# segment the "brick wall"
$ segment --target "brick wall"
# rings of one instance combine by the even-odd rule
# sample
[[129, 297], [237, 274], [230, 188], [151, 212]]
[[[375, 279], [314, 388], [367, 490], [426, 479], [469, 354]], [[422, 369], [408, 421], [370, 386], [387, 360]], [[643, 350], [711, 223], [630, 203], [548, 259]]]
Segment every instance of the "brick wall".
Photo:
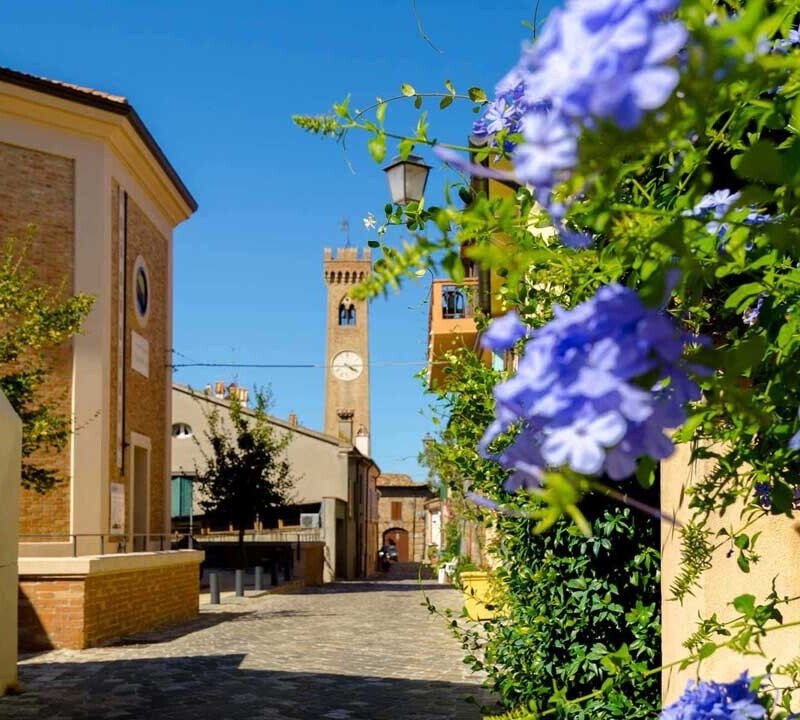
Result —
[[[170, 475], [166, 462], [166, 428], [171, 421], [166, 412], [167, 386], [169, 382], [168, 368], [167, 307], [168, 279], [167, 274], [167, 240], [159, 232], [143, 211], [129, 197], [127, 209], [127, 279], [128, 301], [127, 305], [126, 370], [125, 431], [127, 438], [132, 431], [149, 437], [151, 442], [150, 463], [150, 532], [159, 533], [164, 531], [165, 515], [169, 518], [169, 508], [164, 507], [164, 481]], [[147, 265], [150, 283], [150, 310], [146, 325], [142, 325], [135, 312], [132, 275], [136, 259], [141, 254]], [[131, 329], [149, 341], [149, 379], [130, 368], [131, 344]]]
[[18, 628], [19, 647], [21, 651], [29, 651], [47, 649], [55, 647], [74, 648], [84, 648], [85, 643], [83, 603], [84, 599], [84, 579], [61, 579], [56, 577], [31, 580], [19, 579]]
[[[378, 503], [378, 522], [379, 542], [382, 542], [384, 531], [394, 528], [399, 528], [407, 531], [408, 537], [409, 560], [419, 562], [424, 561], [425, 529], [425, 517], [420, 517], [424, 510], [424, 504], [430, 493], [425, 489], [421, 491], [415, 488], [391, 487], [384, 486], [379, 488], [380, 496]], [[393, 517], [393, 509], [397, 510], [395, 503], [399, 503], [400, 517]]]
[[[0, 142], [0, 243], [12, 236], [23, 242], [26, 249], [26, 264], [35, 268], [37, 278], [44, 284], [70, 295], [73, 291], [74, 251], [74, 210], [75, 198], [74, 163], [71, 159]], [[65, 480], [43, 498], [40, 494], [22, 489], [20, 496], [20, 533], [69, 533], [70, 511], [70, 451], [68, 445], [62, 452], [35, 457], [43, 466], [56, 470]], [[48, 353], [47, 359], [52, 369], [51, 377], [41, 391], [41, 400], [52, 405], [57, 412], [69, 416], [71, 411], [72, 343], [66, 343], [62, 348]]]
[[[170, 509], [164, 507], [164, 483], [169, 474], [167, 469], [165, 431], [171, 421], [166, 412], [166, 391], [171, 380], [166, 364], [171, 340], [167, 336], [168, 281], [167, 268], [168, 241], [129, 195], [127, 205], [127, 249], [125, 261], [126, 308], [124, 348], [125, 360], [124, 428], [126, 447], [123, 475], [117, 465], [117, 417], [118, 387], [116, 369], [120, 328], [118, 320], [119, 296], [119, 198], [121, 190], [118, 183], [113, 181], [110, 196], [112, 225], [111, 250], [111, 384], [108, 422], [112, 447], [109, 456], [109, 480], [125, 484], [127, 511], [132, 500], [130, 442], [132, 432], [148, 437], [151, 443], [149, 480], [150, 532], [161, 533]], [[145, 261], [149, 278], [149, 312], [145, 323], [140, 320], [135, 309], [133, 274], [135, 263], [140, 255]], [[149, 378], [131, 369], [131, 334], [132, 330], [149, 342]]]
[[80, 649], [99, 645], [130, 634], [188, 620], [197, 615], [199, 607], [199, 579], [197, 562], [66, 579], [56, 576], [21, 576], [19, 586], [19, 650], [28, 651], [55, 648]]

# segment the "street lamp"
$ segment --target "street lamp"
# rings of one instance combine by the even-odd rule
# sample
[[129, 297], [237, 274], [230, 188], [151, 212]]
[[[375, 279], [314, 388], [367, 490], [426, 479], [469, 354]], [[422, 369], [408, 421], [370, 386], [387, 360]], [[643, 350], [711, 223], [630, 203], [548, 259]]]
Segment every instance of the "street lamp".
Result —
[[389, 184], [392, 202], [399, 205], [405, 205], [411, 202], [419, 202], [423, 196], [429, 172], [431, 168], [423, 162], [421, 156], [409, 155], [405, 161], [398, 156], [383, 170], [386, 172]]

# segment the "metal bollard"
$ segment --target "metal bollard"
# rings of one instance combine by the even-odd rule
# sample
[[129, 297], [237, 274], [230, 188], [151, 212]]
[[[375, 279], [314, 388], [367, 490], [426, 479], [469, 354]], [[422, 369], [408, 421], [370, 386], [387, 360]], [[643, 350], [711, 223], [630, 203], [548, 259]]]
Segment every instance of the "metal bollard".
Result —
[[255, 590], [260, 592], [263, 588], [263, 567], [259, 565], [255, 567]]
[[219, 577], [217, 573], [209, 573], [210, 599], [210, 604], [220, 604], [220, 598]]
[[235, 595], [238, 597], [244, 597], [244, 571], [238, 568], [235, 572]]

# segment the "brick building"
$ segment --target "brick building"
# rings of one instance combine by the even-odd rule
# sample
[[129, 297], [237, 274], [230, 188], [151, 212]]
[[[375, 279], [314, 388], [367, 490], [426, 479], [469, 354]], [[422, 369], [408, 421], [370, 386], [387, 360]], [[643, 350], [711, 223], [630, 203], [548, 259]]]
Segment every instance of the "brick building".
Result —
[[[169, 499], [172, 314], [172, 233], [197, 207], [194, 199], [126, 98], [0, 68], [0, 241], [13, 236], [41, 283], [68, 293], [87, 293], [96, 299], [81, 333], [54, 353], [45, 399], [71, 420], [73, 432], [64, 450], [44, 458], [64, 480], [44, 496], [20, 490], [19, 597], [20, 638], [24, 647], [83, 646], [197, 613], [197, 568], [202, 552], [134, 552], [159, 550], [170, 527]], [[173, 595], [174, 603], [137, 603], [130, 598], [153, 596], [143, 588], [166, 579], [192, 578]], [[115, 599], [109, 587], [127, 588], [127, 601]]]
[[391, 543], [397, 546], [399, 562], [423, 562], [426, 558], [427, 548], [431, 545], [438, 545], [441, 540], [437, 537], [430, 537], [432, 523], [430, 518], [431, 506], [425, 503], [437, 496], [426, 483], [415, 483], [411, 477], [405, 474], [385, 473], [377, 477], [378, 501], [378, 534], [383, 544]]
[[168, 494], [171, 379], [170, 364], [172, 301], [172, 230], [197, 208], [194, 200], [126, 98], [0, 68], [0, 239], [17, 238], [43, 284], [93, 295], [96, 301], [81, 333], [56, 353], [52, 380], [48, 385], [61, 413], [73, 417], [74, 432], [65, 450], [49, 460], [66, 480], [45, 496], [22, 490], [20, 528], [23, 554], [73, 554], [68, 537], [44, 539], [43, 535], [80, 535], [78, 553], [99, 552], [99, 539], [87, 536], [110, 532], [111, 493], [125, 501], [124, 523], [114, 534], [134, 543], [132, 534], [169, 532]]

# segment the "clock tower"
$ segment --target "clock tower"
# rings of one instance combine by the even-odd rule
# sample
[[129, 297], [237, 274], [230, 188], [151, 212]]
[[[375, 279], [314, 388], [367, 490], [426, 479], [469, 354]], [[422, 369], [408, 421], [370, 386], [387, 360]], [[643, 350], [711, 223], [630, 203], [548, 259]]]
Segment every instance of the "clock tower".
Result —
[[324, 433], [335, 436], [352, 434], [350, 439], [362, 453], [369, 455], [370, 423], [368, 301], [352, 298], [352, 290], [371, 274], [370, 250], [345, 247], [334, 251], [326, 247], [323, 254], [324, 276], [327, 290], [326, 339], [326, 367]]

